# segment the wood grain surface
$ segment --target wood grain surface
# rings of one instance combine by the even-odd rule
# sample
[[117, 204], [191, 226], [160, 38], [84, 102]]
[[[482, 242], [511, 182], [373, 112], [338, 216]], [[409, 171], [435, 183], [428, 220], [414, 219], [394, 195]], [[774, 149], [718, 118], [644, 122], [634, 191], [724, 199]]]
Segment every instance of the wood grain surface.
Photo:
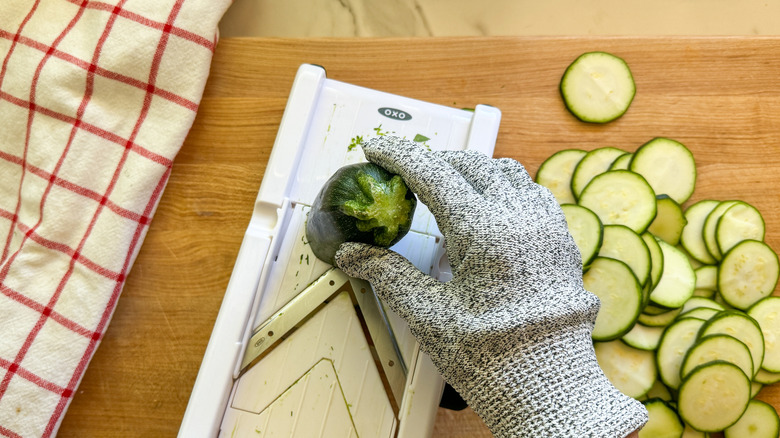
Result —
[[[301, 62], [324, 65], [330, 78], [454, 107], [488, 104], [498, 107], [503, 115], [494, 156], [518, 158], [533, 175], [543, 159], [559, 149], [613, 146], [631, 151], [655, 136], [669, 136], [689, 146], [698, 163], [698, 183], [691, 202], [705, 198], [746, 200], [762, 211], [767, 227], [766, 241], [777, 251], [780, 245], [780, 38], [601, 37], [597, 38], [508, 38], [360, 39], [224, 39], [218, 45], [212, 71], [195, 123], [174, 164], [172, 176], [120, 299], [108, 331], [88, 369], [61, 426], [59, 437], [151, 437], [176, 435], [238, 251], [296, 71]], [[638, 92], [630, 109], [621, 119], [603, 126], [580, 123], [564, 109], [557, 89], [561, 73], [577, 55], [590, 50], [604, 50], [625, 58], [635, 77]], [[472, 411], [439, 411], [434, 437], [486, 437], [491, 435]], [[780, 408], [780, 387], [766, 387], [758, 396]]]

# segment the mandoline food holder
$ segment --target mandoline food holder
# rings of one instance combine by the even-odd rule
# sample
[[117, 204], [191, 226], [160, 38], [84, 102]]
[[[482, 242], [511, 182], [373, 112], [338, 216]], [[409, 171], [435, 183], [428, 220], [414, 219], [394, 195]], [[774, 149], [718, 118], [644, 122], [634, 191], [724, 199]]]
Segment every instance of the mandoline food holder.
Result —
[[[408, 138], [431, 150], [477, 150], [492, 156], [501, 116], [498, 109], [480, 104], [473, 110], [456, 109], [327, 79], [324, 68], [304, 63], [297, 72], [244, 238], [180, 428], [179, 437], [224, 436], [423, 437], [430, 436], [444, 383], [435, 368], [414, 339], [405, 323], [377, 300], [368, 284], [348, 277], [315, 257], [307, 245], [304, 232], [307, 210], [325, 181], [342, 165], [365, 161], [359, 143], [377, 135], [393, 135]], [[394, 248], [422, 270], [446, 282], [450, 277], [443, 239], [430, 212], [419, 202], [410, 232]], [[296, 321], [269, 349], [247, 366], [248, 346], [262, 341], [252, 334], [267, 321], [287, 318], [284, 313], [314, 289], [332, 295], [304, 318]], [[361, 301], [354, 298], [367, 294], [373, 299]], [[352, 292], [336, 290], [342, 284]]]

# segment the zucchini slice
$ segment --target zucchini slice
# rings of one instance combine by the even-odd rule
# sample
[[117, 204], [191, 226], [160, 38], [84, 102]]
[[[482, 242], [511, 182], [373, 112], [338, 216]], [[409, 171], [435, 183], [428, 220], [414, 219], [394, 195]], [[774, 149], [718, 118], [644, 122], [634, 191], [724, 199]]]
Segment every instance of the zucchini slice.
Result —
[[582, 191], [594, 177], [608, 171], [610, 166], [617, 158], [627, 153], [620, 149], [612, 147], [601, 147], [586, 153], [579, 162], [573, 172], [571, 179], [571, 189], [573, 194], [576, 198], [580, 197]]
[[658, 398], [667, 401], [672, 401], [673, 397], [671, 393], [667, 387], [658, 379], [656, 379], [653, 385], [647, 393], [646, 396], [647, 400]]
[[606, 341], [616, 339], [622, 336], [632, 328], [640, 312], [642, 301], [642, 289], [636, 277], [628, 266], [623, 262], [613, 259], [601, 257], [596, 257], [583, 277], [584, 288], [595, 294], [601, 301], [601, 306], [597, 315], [592, 335], [593, 339], [597, 341]]
[[682, 309], [682, 313], [684, 314], [694, 309], [699, 308], [707, 308], [719, 311], [725, 310], [724, 306], [711, 299], [702, 297], [691, 297], [683, 304]]
[[741, 311], [735, 310], [725, 310], [714, 316], [704, 324], [699, 333], [700, 338], [714, 334], [724, 334], [732, 336], [744, 343], [750, 351], [753, 362], [753, 368], [755, 373], [762, 365], [765, 352], [764, 341], [764, 337], [759, 325], [756, 320]]
[[695, 318], [682, 318], [675, 321], [668, 326], [662, 337], [656, 354], [659, 373], [660, 378], [665, 385], [672, 389], [679, 388], [681, 381], [681, 372], [682, 364], [689, 349], [695, 344], [699, 331], [706, 322]]
[[738, 244], [727, 253], [721, 262], [718, 273], [718, 289], [721, 296], [729, 305], [743, 310], [748, 308], [759, 300], [772, 294], [777, 284], [780, 273], [780, 262], [776, 253], [764, 242], [753, 240], [747, 240]]
[[555, 153], [544, 161], [540, 166], [536, 175], [536, 182], [541, 185], [549, 189], [553, 194], [559, 204], [574, 204], [576, 201], [571, 189], [571, 183], [573, 172], [582, 158], [586, 155], [586, 151], [578, 149], [566, 149]]
[[651, 302], [669, 308], [675, 308], [681, 306], [692, 297], [695, 287], [695, 274], [685, 253], [673, 246], [663, 241], [658, 241], [659, 245], [662, 251], [664, 260], [663, 272], [659, 281], [653, 290], [650, 295]]
[[678, 396], [678, 411], [684, 421], [699, 431], [708, 432], [714, 432], [721, 431], [735, 424], [744, 413], [751, 399], [751, 387], [750, 380], [738, 366], [724, 361], [715, 361], [699, 366], [692, 371], [681, 384]]
[[660, 398], [646, 400], [644, 404], [648, 412], [648, 421], [644, 427], [638, 433], [638, 438], [679, 438], [683, 435], [684, 425], [676, 410], [667, 402]]
[[651, 255], [651, 266], [650, 281], [653, 287], [659, 283], [662, 274], [664, 264], [663, 253], [657, 239], [650, 232], [644, 232], [641, 236], [645, 242]]
[[630, 347], [619, 340], [615, 340], [607, 342], [598, 342], [594, 343], [595, 354], [600, 367], [609, 381], [625, 395], [635, 398], [640, 398], [648, 392], [656, 380], [656, 372], [655, 356], [653, 352]]
[[712, 291], [717, 291], [717, 281], [718, 267], [713, 265], [704, 265], [695, 269], [696, 281], [696, 289], [704, 289]]
[[312, 204], [306, 223], [306, 237], [315, 256], [328, 263], [333, 264], [335, 255], [340, 245], [348, 241], [362, 242], [384, 247], [392, 246], [408, 233], [411, 226], [416, 204], [416, 197], [408, 188], [399, 175], [392, 174], [380, 166], [367, 162], [343, 166], [325, 183]]
[[769, 385], [774, 384], [780, 382], [780, 372], [777, 373], [768, 371], [762, 368], [760, 368], [754, 377], [754, 381], [762, 384]]
[[642, 176], [633, 172], [622, 170], [613, 170], [595, 176], [582, 191], [579, 200], [579, 204], [589, 209], [598, 215], [604, 225], [618, 224], [627, 226], [638, 233], [643, 233], [656, 215], [656, 196], [652, 189]]
[[687, 222], [682, 209], [680, 205], [667, 195], [661, 194], [657, 196], [657, 213], [655, 219], [652, 221], [647, 230], [659, 238], [672, 245], [679, 245], [682, 232]]
[[720, 203], [720, 201], [714, 200], [703, 200], [697, 202], [686, 209], [685, 216], [687, 223], [682, 232], [681, 237], [681, 244], [686, 250], [690, 256], [701, 263], [710, 265], [717, 263], [717, 260], [712, 256], [708, 250], [704, 240], [703, 233], [705, 222], [710, 214]]
[[780, 433], [780, 418], [774, 407], [765, 402], [755, 399], [750, 401], [744, 413], [736, 423], [724, 430], [724, 438], [777, 438]]
[[677, 308], [658, 315], [652, 315], [644, 313], [640, 313], [637, 322], [647, 326], [654, 327], [665, 327], [671, 324], [679, 315], [680, 315], [682, 308]]
[[639, 281], [640, 285], [644, 286], [648, 280], [651, 268], [651, 259], [650, 252], [641, 236], [626, 226], [620, 225], [607, 225], [603, 227], [603, 241], [598, 253], [599, 257], [607, 257], [616, 259], [622, 261], [628, 265]]
[[780, 373], [780, 297], [774, 296], [770, 296], [759, 301], [748, 309], [747, 314], [755, 320], [758, 324], [764, 337], [764, 343], [765, 351], [762, 366], [763, 369], [772, 373]]
[[706, 321], [710, 319], [720, 311], [712, 308], [699, 307], [680, 313], [679, 317], [689, 317], [701, 319]]
[[763, 218], [759, 211], [754, 207], [742, 201], [738, 201], [723, 213], [716, 225], [715, 238], [718, 249], [721, 254], [725, 254], [732, 248], [740, 242], [744, 240], [752, 240], [763, 241], [765, 234], [765, 223]]
[[588, 266], [597, 255], [603, 242], [603, 226], [598, 216], [587, 208], [574, 204], [564, 204], [560, 206], [564, 214], [566, 219], [569, 232], [572, 236], [581, 254], [582, 263], [583, 267]]
[[630, 170], [643, 176], [657, 194], [665, 194], [679, 204], [683, 204], [690, 197], [694, 190], [697, 173], [694, 158], [689, 149], [679, 142], [668, 138], [657, 137], [639, 147], [635, 153], [630, 165]]
[[581, 121], [595, 123], [605, 123], [617, 119], [625, 113], [633, 100], [636, 90], [634, 79], [628, 66], [624, 60], [614, 55], [604, 52], [597, 51], [582, 54], [569, 65], [562, 77], [560, 84], [560, 91], [567, 109]]
[[609, 170], [628, 170], [631, 160], [633, 157], [633, 153], [625, 153], [613, 161], [613, 163], [609, 166]]
[[716, 334], [700, 338], [688, 351], [683, 361], [681, 369], [681, 378], [683, 379], [695, 368], [700, 365], [718, 360], [725, 361], [736, 365], [748, 376], [754, 375], [754, 367], [751, 355], [747, 346], [737, 339], [729, 335], [721, 334]]
[[734, 205], [739, 201], [730, 200], [720, 202], [708, 215], [704, 223], [704, 226], [702, 230], [702, 236], [707, 250], [711, 257], [718, 262], [722, 259], [723, 255], [720, 251], [717, 242], [716, 232], [718, 223], [723, 214], [732, 206]]
[[654, 351], [658, 346], [665, 327], [660, 326], [652, 327], [637, 323], [638, 324], [634, 324], [633, 328], [621, 338], [623, 342], [630, 346], [640, 350]]

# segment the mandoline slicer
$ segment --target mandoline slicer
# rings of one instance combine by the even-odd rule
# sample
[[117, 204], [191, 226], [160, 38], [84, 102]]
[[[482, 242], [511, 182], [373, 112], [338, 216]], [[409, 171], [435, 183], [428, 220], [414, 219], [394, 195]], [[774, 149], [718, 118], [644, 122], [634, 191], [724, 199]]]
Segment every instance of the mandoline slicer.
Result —
[[[480, 104], [472, 111], [442, 106], [327, 79], [324, 68], [306, 63], [298, 69], [245, 235], [179, 431], [179, 437], [241, 437], [245, 436], [324, 437], [426, 437], [431, 434], [444, 382], [410, 333], [404, 321], [383, 306], [367, 283], [349, 276], [316, 258], [307, 245], [304, 230], [307, 210], [325, 181], [341, 166], [366, 160], [358, 143], [378, 135], [393, 135], [411, 139], [432, 150], [477, 150], [492, 156], [501, 115], [498, 109]], [[446, 282], [450, 277], [442, 237], [432, 216], [424, 205], [419, 202], [411, 230], [394, 248], [422, 270]]]

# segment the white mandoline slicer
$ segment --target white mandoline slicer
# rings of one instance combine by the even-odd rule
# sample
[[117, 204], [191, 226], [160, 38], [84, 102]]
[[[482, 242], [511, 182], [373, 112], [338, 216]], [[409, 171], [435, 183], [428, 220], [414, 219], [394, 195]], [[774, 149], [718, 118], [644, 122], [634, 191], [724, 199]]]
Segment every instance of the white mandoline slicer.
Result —
[[[251, 217], [179, 431], [179, 437], [293, 436], [298, 437], [425, 437], [430, 436], [444, 383], [428, 357], [421, 353], [404, 322], [381, 304], [367, 282], [351, 278], [315, 257], [307, 245], [304, 230], [307, 210], [325, 181], [341, 166], [366, 160], [358, 143], [377, 135], [393, 135], [411, 139], [432, 150], [477, 150], [492, 156], [501, 115], [495, 107], [479, 105], [472, 111], [442, 106], [327, 79], [323, 67], [305, 64], [298, 69]], [[450, 278], [441, 235], [430, 212], [419, 202], [411, 230], [394, 248], [422, 270], [444, 281]]]

